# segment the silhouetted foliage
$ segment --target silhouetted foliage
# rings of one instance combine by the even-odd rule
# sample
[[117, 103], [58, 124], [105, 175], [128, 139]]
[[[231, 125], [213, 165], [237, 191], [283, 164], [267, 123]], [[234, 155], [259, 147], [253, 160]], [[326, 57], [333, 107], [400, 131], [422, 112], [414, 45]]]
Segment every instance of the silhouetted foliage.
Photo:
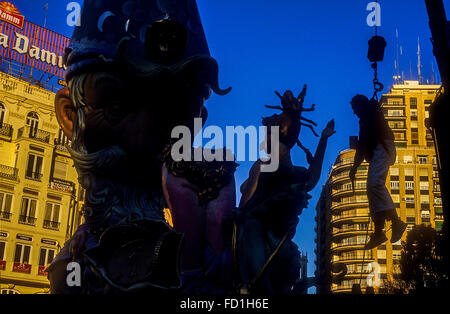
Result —
[[403, 243], [402, 255], [400, 261], [400, 273], [397, 280], [390, 285], [396, 293], [417, 293], [415, 294], [429, 293], [437, 291], [441, 292], [448, 289], [448, 268], [443, 258], [443, 254], [442, 235], [434, 229], [424, 225], [420, 225], [413, 228], [408, 234], [406, 243]]

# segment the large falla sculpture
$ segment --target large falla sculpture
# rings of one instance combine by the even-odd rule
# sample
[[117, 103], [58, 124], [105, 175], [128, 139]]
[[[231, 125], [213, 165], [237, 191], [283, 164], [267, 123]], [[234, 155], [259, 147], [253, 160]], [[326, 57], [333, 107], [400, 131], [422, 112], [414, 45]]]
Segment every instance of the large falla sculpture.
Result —
[[[67, 87], [56, 94], [55, 111], [61, 128], [71, 140], [70, 150], [82, 187], [86, 190], [84, 212], [85, 222], [68, 241], [48, 269], [51, 293], [74, 294], [178, 293], [185, 294], [266, 293], [289, 292], [295, 279], [297, 249], [291, 239], [302, 208], [306, 206], [307, 192], [317, 183], [327, 139], [335, 130], [331, 122], [324, 131], [315, 156], [309, 156], [310, 166], [307, 170], [282, 161], [280, 170], [268, 176], [253, 173], [243, 189], [245, 201], [237, 209], [234, 176], [237, 164], [229, 161], [175, 161], [171, 155], [171, 133], [174, 127], [184, 124], [194, 133], [194, 118], [207, 118], [208, 114], [204, 104], [212, 92], [225, 96], [231, 89], [221, 89], [218, 80], [219, 65], [210, 55], [195, 0], [113, 0], [109, 1], [85, 0], [81, 15], [80, 26], [76, 27], [65, 55]], [[274, 212], [274, 206], [279, 208], [279, 230], [288, 228], [288, 241], [277, 242], [276, 226], [268, 225], [267, 220]], [[269, 257], [269, 264], [260, 281], [251, 282], [260, 265], [265, 265]], [[80, 272], [79, 284], [71, 285], [67, 278], [75, 268]], [[169, 226], [164, 219], [164, 208], [170, 208], [175, 226]], [[281, 152], [285, 161], [293, 145], [284, 145], [281, 139]], [[261, 252], [259, 247], [251, 248], [250, 238], [267, 244]], [[269, 124], [283, 127], [285, 119], [264, 120]], [[288, 127], [289, 139], [299, 129], [294, 118], [293, 127]], [[281, 182], [274, 193], [263, 194], [273, 187], [274, 180]], [[293, 178], [284, 182], [284, 175]], [[249, 252], [257, 252], [251, 259]], [[271, 250], [278, 247], [275, 256]], [[276, 274], [283, 268], [281, 277]]]

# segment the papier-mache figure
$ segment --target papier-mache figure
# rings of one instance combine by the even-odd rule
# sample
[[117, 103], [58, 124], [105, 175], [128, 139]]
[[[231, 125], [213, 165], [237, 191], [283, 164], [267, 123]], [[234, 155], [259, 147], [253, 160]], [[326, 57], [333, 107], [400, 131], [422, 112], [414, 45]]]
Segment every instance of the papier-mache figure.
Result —
[[[227, 292], [231, 285], [231, 276], [226, 275], [230, 269], [231, 237], [222, 238], [235, 201], [234, 188], [235, 163], [185, 163], [173, 161], [167, 154], [172, 129], [181, 124], [193, 129], [193, 118], [208, 116], [204, 104], [212, 91], [223, 96], [230, 90], [220, 90], [218, 82], [218, 64], [210, 55], [196, 5], [195, 0], [85, 0], [81, 14], [80, 25], [75, 28], [70, 44], [65, 53], [67, 87], [57, 93], [55, 108], [58, 120], [63, 131], [71, 140], [70, 152], [79, 176], [79, 182], [86, 191], [84, 214], [85, 222], [65, 245], [48, 269], [52, 293], [129, 293], [138, 291]], [[171, 227], [165, 222], [163, 210], [167, 207], [171, 209], [175, 227]], [[81, 274], [79, 284], [66, 279], [77, 268]]]
[[[282, 113], [263, 119], [263, 125], [268, 127], [266, 146], [273, 156], [274, 151], [279, 150], [279, 166], [277, 170], [272, 172], [261, 171], [265, 161], [259, 160], [251, 167], [248, 179], [241, 186], [242, 197], [237, 212], [237, 216], [234, 228], [234, 258], [240, 281], [239, 292], [246, 294], [269, 294], [290, 293], [299, 275], [300, 263], [300, 254], [297, 246], [292, 240], [303, 208], [307, 207], [310, 196], [308, 192], [315, 187], [320, 177], [324, 155], [328, 138], [334, 134], [334, 120], [330, 121], [322, 132], [314, 157], [306, 150], [309, 168], [292, 165], [291, 156], [291, 150], [296, 143], [304, 150], [298, 139], [302, 124], [302, 111], [310, 111], [314, 108], [303, 110], [303, 102], [306, 92], [306, 85], [298, 99], [294, 98], [292, 92], [286, 92], [282, 99], [282, 107], [267, 107], [282, 110]], [[270, 147], [275, 142], [269, 138], [274, 135], [270, 127], [279, 127], [279, 147]]]

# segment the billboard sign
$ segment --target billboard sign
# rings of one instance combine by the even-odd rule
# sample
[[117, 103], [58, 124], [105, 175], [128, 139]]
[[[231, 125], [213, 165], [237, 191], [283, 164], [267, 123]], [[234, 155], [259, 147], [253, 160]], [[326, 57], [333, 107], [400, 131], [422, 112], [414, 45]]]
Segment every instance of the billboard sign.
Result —
[[[0, 32], [0, 58], [14, 61], [53, 75], [59, 78], [64, 78], [64, 73], [65, 67], [63, 63], [63, 54], [66, 47], [68, 46], [70, 39], [57, 33], [24, 20], [22, 24], [14, 22], [20, 22], [5, 14], [5, 8], [11, 8], [6, 4], [10, 2], [0, 2]], [[9, 12], [19, 12], [13, 10]]]
[[21, 29], [23, 28], [24, 24], [24, 16], [20, 14], [20, 12], [12, 3], [5, 1], [1, 2], [0, 3], [0, 20], [4, 21], [13, 25]]

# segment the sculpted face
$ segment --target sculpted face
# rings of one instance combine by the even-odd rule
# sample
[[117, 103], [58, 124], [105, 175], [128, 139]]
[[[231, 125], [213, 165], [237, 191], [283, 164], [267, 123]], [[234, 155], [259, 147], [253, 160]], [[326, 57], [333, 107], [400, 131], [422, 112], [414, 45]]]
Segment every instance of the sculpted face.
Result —
[[[119, 146], [126, 152], [128, 161], [121, 176], [121, 180], [129, 179], [135, 181], [137, 177], [141, 176], [144, 183], [149, 176], [159, 177], [161, 166], [158, 156], [170, 139], [172, 129], [178, 125], [193, 126], [193, 118], [205, 115], [206, 111], [203, 105], [210, 94], [209, 84], [196, 72], [167, 77], [161, 76], [156, 79], [134, 75], [130, 73], [97, 72], [87, 75], [83, 85], [84, 89], [83, 101], [86, 105], [83, 109], [85, 120], [85, 127], [83, 140], [88, 153], [93, 153], [112, 146]], [[72, 136], [74, 122], [76, 118], [75, 109], [69, 98], [69, 92], [67, 88], [58, 93], [56, 101], [56, 109], [58, 120], [67, 135]]]

